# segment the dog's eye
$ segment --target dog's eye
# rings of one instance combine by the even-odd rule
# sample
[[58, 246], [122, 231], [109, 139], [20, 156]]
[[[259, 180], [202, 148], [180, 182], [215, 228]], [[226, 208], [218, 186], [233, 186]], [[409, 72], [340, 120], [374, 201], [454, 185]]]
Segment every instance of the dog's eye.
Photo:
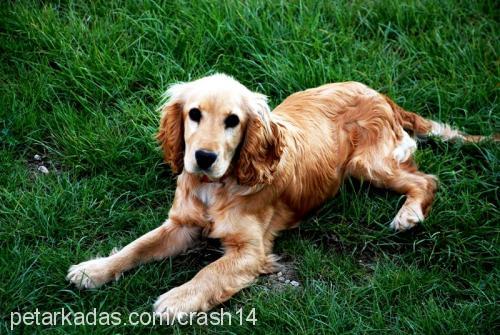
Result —
[[236, 127], [239, 123], [239, 119], [237, 115], [233, 114], [231, 114], [224, 120], [226, 128], [231, 128]]
[[191, 120], [195, 122], [199, 122], [201, 119], [201, 111], [197, 108], [192, 108], [189, 112], [189, 116]]

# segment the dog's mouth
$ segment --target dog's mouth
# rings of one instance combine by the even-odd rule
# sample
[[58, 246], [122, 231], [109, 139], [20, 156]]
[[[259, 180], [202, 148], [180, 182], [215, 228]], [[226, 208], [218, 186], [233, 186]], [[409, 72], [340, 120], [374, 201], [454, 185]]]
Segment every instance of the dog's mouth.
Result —
[[203, 183], [222, 183], [228, 176], [231, 172], [233, 164], [231, 164], [225, 169], [221, 169], [221, 166], [213, 166], [207, 169], [202, 169], [198, 166], [194, 166], [190, 169], [186, 168], [186, 172], [187, 172], [195, 177]]
[[191, 174], [201, 181], [203, 183], [212, 183], [219, 182], [220, 178], [213, 176], [211, 170], [207, 170], [195, 169], [195, 171], [189, 173]]
[[201, 182], [204, 183], [223, 183], [224, 179], [227, 177], [228, 173], [226, 170], [226, 173], [224, 175], [220, 176], [217, 177], [212, 175], [211, 171], [198, 171], [196, 174]]

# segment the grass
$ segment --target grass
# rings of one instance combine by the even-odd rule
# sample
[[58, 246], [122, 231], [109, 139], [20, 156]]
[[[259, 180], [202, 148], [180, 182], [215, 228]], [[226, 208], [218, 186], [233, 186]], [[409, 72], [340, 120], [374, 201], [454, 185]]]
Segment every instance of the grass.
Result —
[[[0, 278], [0, 334], [9, 332], [11, 312], [67, 310], [129, 313], [149, 311], [156, 296], [189, 279], [202, 267], [206, 257], [202, 251], [134, 269], [119, 281], [92, 292], [74, 290], [64, 279], [69, 266], [127, 243], [161, 223], [167, 215], [173, 196], [174, 180], [153, 139], [157, 127], [160, 96], [170, 83], [188, 80], [218, 71], [233, 75], [248, 87], [268, 95], [273, 106], [295, 91], [329, 82], [359, 80], [394, 98], [399, 104], [424, 116], [450, 123], [468, 132], [487, 134], [499, 132], [499, 15], [494, 1], [249, 1], [99, 1], [7, 1], [0, 6]], [[173, 333], [361, 333], [496, 334], [500, 329], [500, 280], [499, 145], [492, 143], [465, 145], [428, 141], [421, 144], [416, 158], [423, 171], [439, 176], [440, 189], [430, 217], [416, 231], [396, 235], [387, 227], [404, 198], [349, 179], [336, 197], [304, 221], [300, 229], [283, 233], [274, 250], [294, 265], [300, 288], [269, 289], [265, 276], [223, 306], [229, 311], [256, 309], [257, 325], [170, 327]], [[13, 333], [156, 333], [165, 327], [100, 326], [57, 326], [49, 327], [16, 327]], [[33, 155], [39, 154], [51, 173], [39, 173]]]

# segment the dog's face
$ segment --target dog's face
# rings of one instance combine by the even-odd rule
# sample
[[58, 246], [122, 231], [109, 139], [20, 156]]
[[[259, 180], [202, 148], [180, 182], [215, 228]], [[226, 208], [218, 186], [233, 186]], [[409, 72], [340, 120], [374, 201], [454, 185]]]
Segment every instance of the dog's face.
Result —
[[271, 124], [270, 113], [265, 96], [252, 92], [231, 77], [219, 73], [195, 81], [173, 85], [167, 92], [168, 100], [162, 108], [163, 113], [158, 136], [164, 150], [166, 161], [178, 172], [184, 168], [188, 173], [206, 176], [213, 180], [219, 179], [227, 173], [233, 161], [236, 167], [240, 167], [238, 174], [239, 181], [251, 184], [267, 181], [272, 173], [263, 167], [258, 176], [250, 169], [266, 163], [261, 160], [266, 160], [274, 167], [277, 153], [273, 150], [277, 140], [273, 131], [276, 127]]
[[[221, 178], [226, 172], [243, 137], [243, 133], [248, 119], [248, 101], [250, 97], [244, 89], [227, 80], [215, 83], [205, 78], [191, 84], [189, 91], [185, 93], [184, 100], [183, 114], [185, 150], [184, 159], [184, 167], [187, 172], [197, 174], [204, 174], [212, 179]], [[219, 87], [211, 85], [220, 85]]]

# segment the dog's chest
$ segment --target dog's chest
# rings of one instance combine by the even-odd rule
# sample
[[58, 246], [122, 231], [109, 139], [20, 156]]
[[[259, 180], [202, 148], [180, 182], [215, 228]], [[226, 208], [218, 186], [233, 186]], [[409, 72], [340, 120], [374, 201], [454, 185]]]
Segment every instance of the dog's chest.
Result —
[[222, 183], [203, 183], [194, 189], [194, 194], [205, 206], [209, 207], [213, 206], [219, 196], [218, 195], [223, 185]]
[[228, 202], [235, 201], [233, 200], [252, 194], [261, 188], [257, 187], [250, 187], [238, 185], [234, 180], [228, 180], [224, 182], [202, 183], [197, 186], [194, 190], [194, 194], [206, 207], [210, 208], [214, 206], [224, 206]]

